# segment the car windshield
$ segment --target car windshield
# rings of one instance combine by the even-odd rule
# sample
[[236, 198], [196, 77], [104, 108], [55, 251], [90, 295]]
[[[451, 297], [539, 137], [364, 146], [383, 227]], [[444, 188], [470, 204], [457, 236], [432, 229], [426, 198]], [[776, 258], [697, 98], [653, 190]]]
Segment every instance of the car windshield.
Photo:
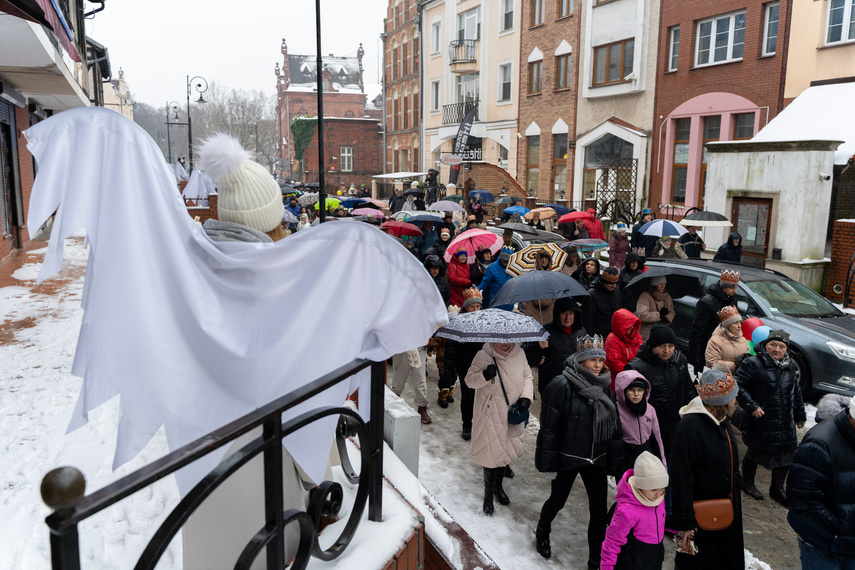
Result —
[[838, 316], [843, 314], [826, 299], [801, 283], [790, 280], [767, 280], [763, 281], [751, 281], [743, 283], [773, 315], [777, 313], [795, 317], [817, 317]]

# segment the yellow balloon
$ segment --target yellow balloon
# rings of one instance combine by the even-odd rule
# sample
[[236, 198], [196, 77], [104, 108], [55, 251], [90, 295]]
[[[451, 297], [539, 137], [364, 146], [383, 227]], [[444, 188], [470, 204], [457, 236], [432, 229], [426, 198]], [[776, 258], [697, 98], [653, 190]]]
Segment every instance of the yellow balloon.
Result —
[[339, 189], [339, 191], [337, 191], [337, 195], [340, 195], [338, 196], [342, 195], [342, 193]]

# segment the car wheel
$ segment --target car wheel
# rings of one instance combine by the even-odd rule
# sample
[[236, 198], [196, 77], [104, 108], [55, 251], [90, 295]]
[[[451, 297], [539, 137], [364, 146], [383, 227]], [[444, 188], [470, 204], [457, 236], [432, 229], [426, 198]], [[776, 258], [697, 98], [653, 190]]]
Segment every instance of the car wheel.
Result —
[[810, 369], [804, 356], [799, 352], [791, 349], [790, 354], [796, 368], [796, 375], [804, 401], [815, 401], [816, 392], [812, 385], [812, 377]]

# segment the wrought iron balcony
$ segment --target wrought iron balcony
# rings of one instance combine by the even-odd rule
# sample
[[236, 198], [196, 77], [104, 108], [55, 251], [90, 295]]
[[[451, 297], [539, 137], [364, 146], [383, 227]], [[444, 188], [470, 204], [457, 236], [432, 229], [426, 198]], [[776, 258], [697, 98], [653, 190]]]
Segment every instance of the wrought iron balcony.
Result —
[[445, 105], [443, 107], [443, 124], [459, 124], [470, 110], [479, 104], [479, 100], [474, 100]]
[[472, 63], [476, 62], [475, 53], [475, 40], [455, 40], [450, 43], [449, 50], [449, 64], [462, 63]]

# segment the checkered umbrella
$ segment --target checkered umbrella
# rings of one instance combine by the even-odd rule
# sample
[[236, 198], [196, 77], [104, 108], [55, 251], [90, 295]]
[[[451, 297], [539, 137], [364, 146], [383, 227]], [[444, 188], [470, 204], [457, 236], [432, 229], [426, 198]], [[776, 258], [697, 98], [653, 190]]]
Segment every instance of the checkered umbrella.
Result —
[[497, 309], [485, 309], [483, 310], [460, 314], [451, 319], [448, 324], [438, 330], [436, 336], [450, 339], [460, 342], [482, 342], [505, 343], [532, 342], [548, 339], [549, 333], [535, 319], [519, 313]]
[[560, 271], [564, 265], [568, 254], [554, 243], [548, 244], [533, 244], [511, 255], [510, 259], [506, 268], [506, 273], [512, 276], [517, 276], [532, 270], [536, 268], [538, 254], [542, 253], [546, 253], [551, 256], [551, 261], [548, 271]]

